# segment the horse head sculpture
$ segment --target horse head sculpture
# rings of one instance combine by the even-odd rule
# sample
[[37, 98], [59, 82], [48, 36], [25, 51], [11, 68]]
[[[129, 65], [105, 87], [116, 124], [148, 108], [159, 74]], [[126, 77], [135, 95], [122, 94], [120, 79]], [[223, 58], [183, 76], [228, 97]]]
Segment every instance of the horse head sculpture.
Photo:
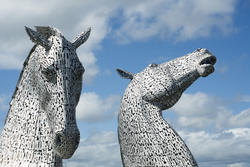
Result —
[[162, 111], [171, 107], [179, 100], [183, 92], [196, 80], [201, 76], [206, 77], [214, 71], [214, 65], [216, 62], [216, 58], [206, 49], [197, 49], [196, 51], [168, 62], [161, 64], [151, 64], [140, 73], [134, 74], [123, 70], [117, 69], [118, 73], [124, 78], [131, 79], [131, 80], [123, 96], [118, 117], [118, 131], [123, 165], [127, 167], [146, 166], [155, 166], [178, 167], [182, 166], [189, 167], [198, 166], [187, 146], [181, 138], [162, 117]]
[[73, 42], [69, 42], [56, 28], [50, 27], [44, 27], [38, 26], [35, 31], [25, 26], [26, 31], [30, 38], [35, 44], [26, 60], [10, 104], [10, 108], [6, 119], [5, 124], [0, 140], [0, 166], [27, 166], [31, 165], [54, 166], [62, 166], [62, 159], [66, 159], [71, 157], [78, 146], [80, 138], [80, 133], [77, 126], [75, 114], [76, 108], [80, 97], [82, 85], [82, 76], [84, 72], [84, 68], [81, 63], [76, 53], [76, 49], [88, 39], [90, 33], [90, 29], [80, 34]]

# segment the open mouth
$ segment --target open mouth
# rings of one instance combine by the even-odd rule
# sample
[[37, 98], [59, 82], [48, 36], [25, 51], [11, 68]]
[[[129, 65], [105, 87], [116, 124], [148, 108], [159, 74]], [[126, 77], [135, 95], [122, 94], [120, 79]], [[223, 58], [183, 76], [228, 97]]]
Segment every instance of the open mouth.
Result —
[[216, 62], [216, 57], [215, 56], [211, 56], [209, 57], [208, 57], [202, 60], [202, 61], [198, 64], [202, 66], [203, 65], [214, 65]]
[[207, 57], [201, 60], [197, 69], [199, 73], [202, 77], [205, 77], [214, 72], [214, 65], [216, 62], [216, 57], [214, 56], [211, 56]]

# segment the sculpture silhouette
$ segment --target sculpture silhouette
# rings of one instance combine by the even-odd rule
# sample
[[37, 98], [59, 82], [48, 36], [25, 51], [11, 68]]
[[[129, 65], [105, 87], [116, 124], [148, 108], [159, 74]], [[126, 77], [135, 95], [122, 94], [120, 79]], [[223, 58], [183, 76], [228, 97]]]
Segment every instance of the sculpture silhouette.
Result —
[[124, 167], [153, 166], [178, 167], [199, 167], [188, 148], [184, 142], [174, 129], [162, 118], [162, 111], [171, 107], [178, 101], [184, 91], [197, 79], [201, 76], [205, 77], [213, 72], [216, 59], [207, 49], [197, 49], [195, 52], [162, 64], [150, 64], [146, 69], [139, 73], [135, 74], [118, 69], [117, 70], [120, 75], [131, 80], [123, 96], [118, 117], [118, 131], [121, 154], [123, 165]]
[[62, 166], [62, 159], [66, 159], [71, 157], [78, 146], [80, 137], [80, 133], [77, 127], [75, 115], [75, 109], [78, 103], [81, 92], [82, 84], [82, 76], [84, 72], [84, 68], [78, 58], [75, 50], [88, 39], [90, 32], [90, 28], [85, 32], [80, 34], [72, 43], [66, 40], [58, 29], [51, 27], [36, 27], [36, 31], [26, 27], [26, 31], [30, 38], [35, 44], [24, 63], [23, 69], [20, 75], [15, 92], [10, 103], [10, 107], [0, 139], [0, 167], [16, 167], [20, 166], [41, 167], [58, 167]]

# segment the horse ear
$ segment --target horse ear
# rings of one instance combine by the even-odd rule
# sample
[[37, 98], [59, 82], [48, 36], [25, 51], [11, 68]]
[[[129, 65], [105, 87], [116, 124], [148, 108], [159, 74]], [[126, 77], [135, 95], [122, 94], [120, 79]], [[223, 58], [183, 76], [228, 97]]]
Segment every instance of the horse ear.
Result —
[[134, 74], [130, 72], [125, 71], [120, 69], [116, 69], [116, 70], [121, 77], [127, 79], [131, 79], [132, 80], [135, 74]]
[[50, 41], [44, 36], [40, 33], [36, 31], [32, 30], [32, 29], [25, 26], [25, 29], [31, 40], [33, 42], [44, 47], [46, 50], [47, 52], [51, 47], [52, 45]]
[[90, 34], [91, 30], [90, 26], [87, 30], [88, 31], [85, 31], [79, 34], [72, 42], [75, 47], [76, 48], [77, 48], [85, 42], [88, 38]]

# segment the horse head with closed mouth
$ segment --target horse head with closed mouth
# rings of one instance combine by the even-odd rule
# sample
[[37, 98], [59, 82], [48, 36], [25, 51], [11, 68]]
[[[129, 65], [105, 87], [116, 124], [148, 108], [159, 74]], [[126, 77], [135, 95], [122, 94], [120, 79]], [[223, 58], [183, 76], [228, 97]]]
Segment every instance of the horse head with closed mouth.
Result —
[[36, 165], [47, 166], [62, 166], [62, 159], [66, 159], [71, 157], [78, 146], [80, 138], [80, 133], [77, 126], [75, 114], [77, 105], [80, 97], [82, 86], [82, 76], [85, 71], [76, 53], [76, 49], [88, 39], [90, 33], [90, 29], [82, 33], [71, 42], [66, 39], [58, 29], [49, 26], [47, 27], [38, 26], [35, 31], [25, 26], [26, 31], [30, 38], [35, 44], [26, 60], [10, 104], [10, 108], [6, 119], [5, 124], [0, 140], [0, 166], [32, 166]]

